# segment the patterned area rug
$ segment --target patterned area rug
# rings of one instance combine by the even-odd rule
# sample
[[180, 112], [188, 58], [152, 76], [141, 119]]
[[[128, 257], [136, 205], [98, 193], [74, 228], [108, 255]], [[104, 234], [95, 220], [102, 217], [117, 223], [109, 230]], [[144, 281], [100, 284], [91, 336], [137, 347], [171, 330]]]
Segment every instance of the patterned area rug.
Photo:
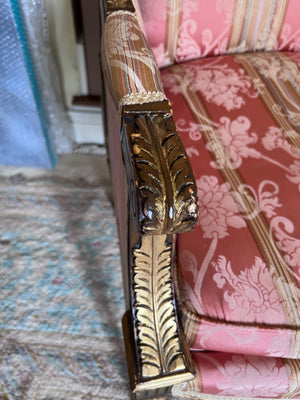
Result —
[[130, 399], [120, 321], [124, 311], [119, 252], [116, 226], [111, 205], [107, 196], [107, 187], [100, 182], [89, 182], [85, 177], [67, 178], [50, 174], [31, 173], [29, 177], [12, 169], [7, 173], [0, 169], [0, 264], [1, 268], [0, 285], [0, 400], [81, 400]]

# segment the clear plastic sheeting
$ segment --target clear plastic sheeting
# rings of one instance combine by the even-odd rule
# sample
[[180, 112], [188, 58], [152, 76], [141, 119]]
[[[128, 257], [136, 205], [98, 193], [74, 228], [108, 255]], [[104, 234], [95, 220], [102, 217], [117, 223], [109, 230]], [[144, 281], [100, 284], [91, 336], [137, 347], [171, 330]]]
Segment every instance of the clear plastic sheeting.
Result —
[[57, 79], [50, 52], [45, 29], [45, 16], [42, 1], [36, 0], [0, 0], [0, 164], [23, 166], [32, 166], [49, 168], [55, 165], [57, 152], [67, 152], [71, 147], [71, 129], [64, 111], [60, 103]]
[[67, 113], [64, 107], [63, 100], [58, 73], [52, 52], [50, 47], [48, 31], [48, 25], [43, 0], [18, 0], [21, 6], [28, 42], [43, 105], [48, 126], [49, 134], [55, 150], [58, 154], [72, 152], [73, 129]]

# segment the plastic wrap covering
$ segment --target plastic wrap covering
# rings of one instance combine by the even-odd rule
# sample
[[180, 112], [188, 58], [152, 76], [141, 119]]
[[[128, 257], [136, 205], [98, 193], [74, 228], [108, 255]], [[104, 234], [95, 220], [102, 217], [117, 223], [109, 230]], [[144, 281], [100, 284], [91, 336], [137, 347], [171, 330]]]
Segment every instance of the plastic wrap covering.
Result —
[[57, 101], [55, 90], [57, 78], [54, 73], [50, 74], [51, 64], [51, 59], [44, 27], [45, 22], [44, 13], [41, 1], [37, 0], [1, 0], [0, 5], [0, 139], [0, 164], [27, 166], [50, 167], [54, 165], [56, 160], [56, 153], [60, 151], [67, 151], [70, 147], [69, 132], [70, 128], [63, 111]]
[[65, 111], [63, 101], [58, 74], [49, 43], [47, 19], [43, 0], [19, 0], [23, 14], [23, 18], [25, 26], [32, 59], [39, 87], [41, 97], [47, 120], [49, 132], [55, 150], [58, 154], [72, 152], [72, 143], [73, 135], [72, 126]]

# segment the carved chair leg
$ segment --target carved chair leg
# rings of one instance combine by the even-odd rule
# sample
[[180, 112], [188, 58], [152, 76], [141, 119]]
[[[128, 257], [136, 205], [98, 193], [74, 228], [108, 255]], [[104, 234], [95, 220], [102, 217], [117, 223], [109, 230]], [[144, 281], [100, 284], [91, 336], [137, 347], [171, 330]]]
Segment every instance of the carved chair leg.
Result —
[[131, 241], [129, 252], [129, 279], [131, 308], [125, 315], [123, 321], [123, 327], [131, 387], [137, 398], [150, 398], [163, 396], [172, 385], [193, 379], [194, 373], [189, 354], [178, 320], [172, 280], [172, 260], [173, 244], [171, 235], [139, 236], [132, 228]]

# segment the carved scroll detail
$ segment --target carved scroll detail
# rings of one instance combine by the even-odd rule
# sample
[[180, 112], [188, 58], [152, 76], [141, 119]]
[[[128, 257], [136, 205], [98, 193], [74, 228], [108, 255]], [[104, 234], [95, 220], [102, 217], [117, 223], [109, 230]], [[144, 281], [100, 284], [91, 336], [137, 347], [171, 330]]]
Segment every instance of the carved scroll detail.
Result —
[[[134, 180], [137, 188], [131, 195], [133, 202], [138, 209], [136, 224], [137, 229], [144, 233], [158, 234], [182, 232], [190, 230], [195, 224], [198, 214], [196, 187], [192, 170], [184, 148], [179, 137], [170, 111], [140, 112], [132, 112], [133, 109], [125, 108], [123, 120], [123, 153], [129, 180]], [[129, 165], [131, 159], [132, 166]]]
[[105, 3], [107, 14], [109, 14], [115, 11], [122, 11], [120, 10], [134, 12], [135, 10], [133, 5], [132, 0], [103, 0], [106, 2]]

